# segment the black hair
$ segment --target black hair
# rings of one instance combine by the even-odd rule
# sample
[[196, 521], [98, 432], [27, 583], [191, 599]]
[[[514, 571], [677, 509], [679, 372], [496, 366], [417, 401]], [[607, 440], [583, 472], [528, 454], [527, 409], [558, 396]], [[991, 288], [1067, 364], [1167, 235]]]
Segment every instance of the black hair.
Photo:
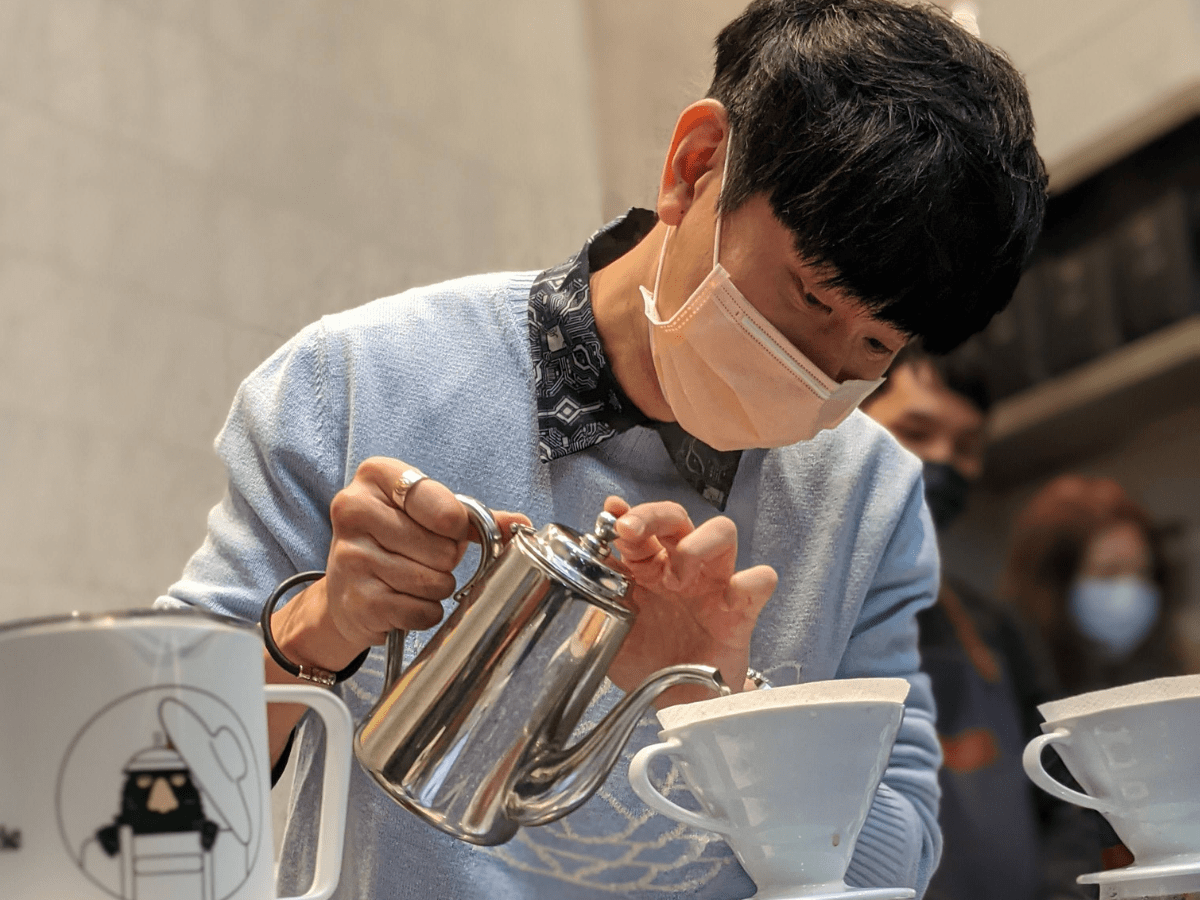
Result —
[[[913, 340], [899, 351], [889, 366], [888, 373], [895, 373], [899, 368], [910, 367], [916, 369], [922, 366], [928, 366], [934, 370], [948, 389], [965, 398], [983, 413], [987, 413], [992, 405], [992, 399], [987, 380], [987, 373], [981, 365], [977, 365], [973, 357], [961, 354], [943, 355], [933, 355], [927, 352], [919, 340]], [[867, 400], [872, 403], [887, 393], [891, 379], [887, 379]]]
[[766, 194], [776, 217], [794, 233], [799, 254], [830, 271], [826, 284], [847, 291], [881, 319], [922, 340], [929, 352], [945, 353], [979, 330], [1008, 303], [1040, 231], [1046, 200], [1046, 172], [1034, 145], [1034, 123], [1023, 79], [1004, 55], [961, 28], [939, 7], [905, 5], [887, 0], [755, 0], [717, 37], [715, 72], [709, 94], [728, 110], [732, 145], [720, 208], [729, 213], [757, 194]]

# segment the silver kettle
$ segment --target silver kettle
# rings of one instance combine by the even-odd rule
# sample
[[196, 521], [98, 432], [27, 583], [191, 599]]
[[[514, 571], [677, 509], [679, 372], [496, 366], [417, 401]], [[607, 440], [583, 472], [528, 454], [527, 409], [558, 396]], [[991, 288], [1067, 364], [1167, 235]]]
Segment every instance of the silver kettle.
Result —
[[656, 696], [671, 686], [692, 682], [726, 695], [729, 691], [715, 667], [681, 664], [660, 670], [623, 698], [589, 734], [567, 747], [572, 732], [596, 692], [634, 620], [635, 612], [623, 602], [630, 581], [606, 563], [616, 518], [602, 511], [591, 535], [550, 523], [540, 530], [515, 524], [507, 546], [492, 512], [472, 498], [458, 495], [482, 540], [477, 572], [453, 597], [460, 604], [405, 670], [402, 658], [404, 631], [390, 634], [384, 687], [379, 700], [357, 729], [353, 748], [360, 762], [392, 799], [443, 831], [472, 844], [491, 845], [507, 842], [521, 825], [534, 826], [557, 820], [582, 805], [605, 780], [637, 723]]

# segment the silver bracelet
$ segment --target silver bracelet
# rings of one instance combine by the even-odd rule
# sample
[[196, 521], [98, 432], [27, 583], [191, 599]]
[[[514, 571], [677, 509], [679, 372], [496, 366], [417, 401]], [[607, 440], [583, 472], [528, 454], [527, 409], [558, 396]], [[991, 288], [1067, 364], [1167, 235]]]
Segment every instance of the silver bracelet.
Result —
[[746, 678], [754, 684], [756, 689], [770, 688], [771, 684], [763, 673], [753, 668], [748, 667], [746, 674]]

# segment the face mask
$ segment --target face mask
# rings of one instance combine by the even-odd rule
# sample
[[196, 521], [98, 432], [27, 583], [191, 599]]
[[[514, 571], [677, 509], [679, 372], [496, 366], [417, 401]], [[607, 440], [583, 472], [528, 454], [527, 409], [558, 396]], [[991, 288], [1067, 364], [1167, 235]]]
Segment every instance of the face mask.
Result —
[[743, 297], [719, 262], [720, 218], [718, 214], [712, 270], [670, 320], [659, 319], [656, 303], [666, 246], [674, 229], [669, 227], [660, 253], [653, 295], [641, 286], [649, 328], [652, 357], [662, 392], [681, 428], [718, 450], [781, 447], [812, 438], [819, 430], [835, 428], [884, 380], [850, 380], [839, 384], [831, 379], [794, 347]]
[[969, 487], [969, 483], [953, 466], [943, 463], [925, 462], [923, 467], [924, 473], [924, 492], [935, 526], [939, 529], [945, 528], [965, 509]]
[[1082, 634], [1104, 647], [1117, 659], [1127, 657], [1146, 637], [1157, 620], [1161, 604], [1161, 595], [1157, 586], [1143, 578], [1134, 575], [1111, 579], [1083, 578], [1073, 584], [1069, 593], [1069, 612], [1076, 626]]

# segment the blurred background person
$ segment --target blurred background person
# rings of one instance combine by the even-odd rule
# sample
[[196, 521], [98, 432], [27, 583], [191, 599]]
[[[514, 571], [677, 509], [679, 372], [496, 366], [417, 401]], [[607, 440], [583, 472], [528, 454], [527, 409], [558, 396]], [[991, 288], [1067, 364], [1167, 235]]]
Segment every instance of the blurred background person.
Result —
[[[1032, 787], [1022, 770], [1021, 755], [1026, 742], [1040, 731], [1037, 704], [1054, 695], [1054, 685], [1041, 679], [1047, 667], [1038, 665], [1025, 629], [1011, 610], [945, 572], [937, 603], [919, 615], [922, 668], [931, 677], [938, 713], [937, 727], [945, 758], [939, 781], [943, 794], [939, 818], [945, 841], [942, 860], [925, 896], [930, 900], [1049, 900], [1095, 896], [1095, 889], [1075, 884], [1076, 876], [1101, 868], [1101, 847], [1112, 842], [1097, 814], [1065, 804]], [[896, 357], [885, 383], [862, 407], [924, 463], [926, 501], [939, 531], [965, 510], [970, 486], [982, 475], [989, 396], [981, 376], [959, 362], [930, 356], [911, 344]]]
[[1185, 672], [1172, 618], [1174, 607], [1160, 534], [1147, 512], [1114, 479], [1067, 474], [1049, 481], [1015, 518], [1006, 565], [1001, 577], [1000, 591], [1040, 633], [1055, 678], [1065, 696]]

